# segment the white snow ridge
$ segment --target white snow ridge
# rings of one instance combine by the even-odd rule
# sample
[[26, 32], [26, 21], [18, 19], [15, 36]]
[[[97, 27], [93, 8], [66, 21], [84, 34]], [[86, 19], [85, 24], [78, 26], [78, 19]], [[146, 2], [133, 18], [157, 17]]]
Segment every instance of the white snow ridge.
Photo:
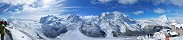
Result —
[[[38, 21], [28, 20], [20, 20], [22, 19], [11, 20], [9, 23], [11, 24], [6, 28], [9, 29], [11, 31], [14, 40], [137, 40], [141, 38], [145, 38], [148, 40], [152, 39], [156, 40], [153, 37], [148, 39], [147, 39], [148, 37], [143, 37], [149, 35], [149, 37], [150, 37], [154, 35], [154, 33], [157, 34], [156, 32], [160, 32], [163, 29], [170, 29], [172, 28], [170, 24], [172, 24], [171, 23], [165, 15], [160, 17], [160, 18], [155, 19], [141, 20], [134, 20], [126, 15], [123, 14], [123, 13], [116, 11], [113, 12], [107, 12], [100, 14], [102, 15], [91, 17], [92, 18], [86, 17], [81, 17], [77, 15], [74, 14], [64, 15], [64, 17], [62, 16], [56, 16], [50, 15], [43, 17]], [[6, 38], [8, 40], [9, 37], [7, 35]], [[9, 28], [9, 27], [13, 27], [14, 28]], [[139, 37], [140, 36], [142, 37]]]

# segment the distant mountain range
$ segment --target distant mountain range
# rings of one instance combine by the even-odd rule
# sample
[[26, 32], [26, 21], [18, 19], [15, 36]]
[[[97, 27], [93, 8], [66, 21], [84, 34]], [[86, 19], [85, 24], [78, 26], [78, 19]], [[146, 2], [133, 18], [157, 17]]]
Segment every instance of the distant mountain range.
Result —
[[[49, 15], [41, 18], [40, 21], [22, 20], [15, 20], [11, 21], [11, 25], [18, 29], [18, 30], [22, 30], [26, 32], [25, 33], [29, 34], [29, 37], [36, 39], [53, 39], [57, 40], [73, 38], [70, 36], [78, 36], [76, 40], [84, 40], [86, 36], [86, 38], [97, 38], [95, 37], [104, 38], [112, 38], [116, 37], [133, 36], [151, 35], [152, 35], [156, 32], [160, 31], [163, 28], [171, 29], [170, 23], [171, 25], [171, 23], [166, 16], [167, 15], [164, 15], [159, 18], [152, 19], [148, 19], [144, 20], [145, 19], [138, 20], [134, 20], [126, 15], [120, 12], [114, 11], [115, 12], [110, 12], [102, 13], [101, 15], [97, 16], [85, 17], [81, 17], [77, 15], [73, 14], [70, 14], [62, 16], [57, 16]], [[81, 38], [78, 39], [79, 36], [84, 37], [83, 39]]]

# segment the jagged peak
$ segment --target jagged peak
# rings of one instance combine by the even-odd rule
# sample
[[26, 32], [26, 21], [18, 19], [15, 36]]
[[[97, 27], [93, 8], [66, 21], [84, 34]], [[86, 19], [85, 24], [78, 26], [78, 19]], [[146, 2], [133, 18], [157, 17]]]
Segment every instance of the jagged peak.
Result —
[[118, 11], [113, 11], [115, 12], [105, 12], [101, 14], [98, 18], [102, 19], [103, 20], [112, 20], [110, 21], [115, 20], [126, 21], [124, 22], [129, 21], [134, 21], [134, 20], [123, 13]]
[[40, 23], [44, 23], [48, 24], [54, 22], [52, 21], [57, 21], [58, 19], [59, 18], [53, 15], [47, 15], [49, 16], [41, 17], [39, 24]]
[[73, 18], [79, 18], [79, 16], [75, 14], [68, 14], [67, 20]]
[[162, 15], [158, 18], [168, 20], [168, 17], [166, 15]]
[[126, 15], [125, 15], [121, 12], [115, 11], [113, 12], [103, 12], [99, 17], [103, 18], [104, 17], [114, 17], [112, 18], [117, 17], [123, 17], [121, 18], [126, 17], [128, 16]]
[[166, 22], [169, 20], [166, 15], [161, 15], [160, 17], [156, 19], [157, 21]]
[[84, 21], [82, 20], [84, 19], [79, 18], [81, 17], [75, 14], [68, 14], [66, 20], [72, 22]]

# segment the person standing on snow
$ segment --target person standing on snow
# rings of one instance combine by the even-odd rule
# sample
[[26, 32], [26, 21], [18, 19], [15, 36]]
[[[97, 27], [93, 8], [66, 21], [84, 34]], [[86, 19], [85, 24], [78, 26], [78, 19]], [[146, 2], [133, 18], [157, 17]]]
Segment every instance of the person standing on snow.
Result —
[[9, 30], [8, 31], [5, 27], [9, 24], [4, 20], [1, 20], [0, 23], [0, 28], [1, 40], [4, 40], [5, 32], [9, 35], [11, 40], [13, 40], [12, 35]]

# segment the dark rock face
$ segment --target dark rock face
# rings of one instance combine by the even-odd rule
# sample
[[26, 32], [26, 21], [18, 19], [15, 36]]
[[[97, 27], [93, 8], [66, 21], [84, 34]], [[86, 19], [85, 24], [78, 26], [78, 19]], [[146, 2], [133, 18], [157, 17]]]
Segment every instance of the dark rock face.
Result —
[[112, 31], [113, 37], [118, 37], [122, 36], [122, 33], [120, 31], [120, 26], [113, 23], [109, 23], [110, 27], [114, 30]]
[[46, 24], [50, 24], [54, 22], [58, 21], [58, 17], [51, 15], [49, 15], [41, 18], [39, 23]]
[[113, 35], [113, 37], [118, 37], [122, 36], [122, 33], [117, 31], [112, 31]]
[[41, 25], [43, 34], [47, 37], [52, 38], [54, 38], [60, 35], [61, 34], [66, 33], [68, 31], [65, 25], [64, 25], [58, 20], [62, 20], [57, 18], [58, 17], [52, 16], [48, 15], [50, 16], [43, 17], [40, 19], [40, 23], [43, 25]]
[[54, 38], [60, 35], [61, 34], [66, 33], [68, 31], [66, 27], [63, 25], [51, 25], [53, 26], [49, 25], [42, 25], [43, 33], [46, 37], [53, 38]]
[[159, 32], [162, 28], [163, 29], [164, 26], [159, 26], [151, 25], [149, 26], [148, 26], [139, 31], [133, 31], [127, 30], [127, 32], [123, 33], [123, 35], [130, 36], [138, 36], [147, 35], [151, 35], [155, 33], [155, 32]]
[[80, 32], [87, 36], [94, 37], [105, 37], [106, 35], [106, 33], [99, 28], [101, 27], [95, 24], [89, 23], [86, 24], [82, 25], [79, 30], [80, 30]]
[[[71, 14], [63, 18], [61, 18], [51, 15], [44, 17], [41, 18], [39, 23], [41, 23], [42, 24], [43, 34], [48, 37], [53, 38], [54, 38], [60, 35], [61, 34], [65, 33], [69, 30], [77, 30], [79, 26], [79, 28], [80, 32], [85, 35], [91, 37], [108, 37], [113, 35], [113, 37], [131, 36], [135, 36], [148, 35], [155, 34], [153, 33], [160, 31], [163, 27], [163, 25], [153, 25], [155, 24], [159, 24], [151, 20], [147, 21], [147, 22], [142, 20], [142, 23], [141, 21], [137, 21], [132, 19], [125, 15], [124, 15], [120, 12], [111, 12], [107, 13], [109, 12], [105, 13], [104, 13], [99, 16], [94, 17], [92, 18], [88, 18], [88, 16], [85, 20], [85, 17], [80, 17], [74, 14]], [[152, 24], [150, 25], [141, 25], [143, 24]]]
[[148, 34], [152, 34], [153, 33], [158, 32], [162, 29], [163, 29], [164, 26], [162, 26], [150, 25], [151, 26], [146, 26], [148, 27], [144, 28], [144, 31], [143, 29], [144, 33]]

